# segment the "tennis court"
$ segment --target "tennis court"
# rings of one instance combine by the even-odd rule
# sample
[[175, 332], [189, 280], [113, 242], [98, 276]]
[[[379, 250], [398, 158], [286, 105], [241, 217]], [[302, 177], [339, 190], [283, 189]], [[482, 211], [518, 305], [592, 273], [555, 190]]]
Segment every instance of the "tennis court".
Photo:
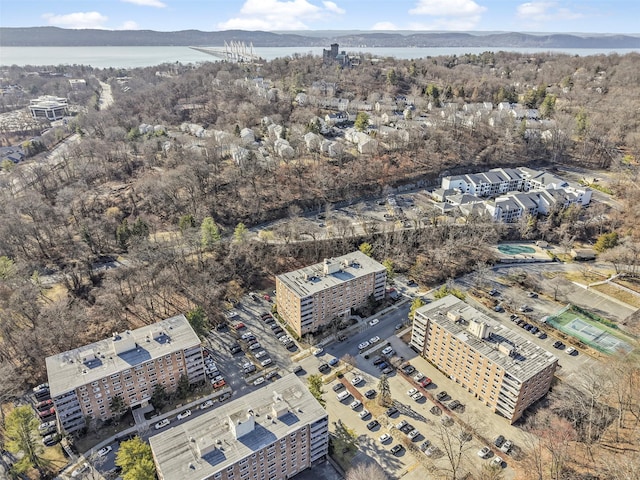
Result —
[[497, 247], [500, 252], [506, 255], [531, 254], [535, 253], [536, 250], [533, 248], [528, 246], [517, 244], [502, 244]]
[[580, 340], [584, 343], [604, 353], [614, 353], [618, 351], [630, 352], [633, 348], [627, 341], [623, 340], [624, 334], [588, 318], [582, 315], [569, 307], [565, 307], [561, 311], [547, 319], [547, 323], [552, 325], [559, 330]]

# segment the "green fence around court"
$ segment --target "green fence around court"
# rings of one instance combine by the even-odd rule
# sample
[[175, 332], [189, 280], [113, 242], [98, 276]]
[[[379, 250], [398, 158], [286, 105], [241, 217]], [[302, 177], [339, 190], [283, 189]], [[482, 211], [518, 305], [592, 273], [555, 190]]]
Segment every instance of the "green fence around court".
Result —
[[580, 308], [569, 304], [568, 305], [546, 319], [546, 323], [570, 336], [575, 338], [595, 349], [603, 353], [610, 354], [620, 351], [628, 352], [632, 350], [633, 339], [627, 336], [618, 330], [607, 325], [610, 322], [605, 319], [599, 322], [600, 317], [590, 312], [587, 314]]

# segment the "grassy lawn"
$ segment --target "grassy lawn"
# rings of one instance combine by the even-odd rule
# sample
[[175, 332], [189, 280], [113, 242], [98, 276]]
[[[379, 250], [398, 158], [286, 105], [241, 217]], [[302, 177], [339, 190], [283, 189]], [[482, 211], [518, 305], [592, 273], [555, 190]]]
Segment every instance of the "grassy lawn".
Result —
[[635, 279], [618, 278], [613, 281], [613, 282], [617, 284], [619, 284], [636, 292], [640, 293], [640, 283]]
[[605, 294], [617, 299], [621, 301], [637, 308], [640, 308], [640, 297], [629, 292], [619, 289], [615, 285], [611, 284], [604, 284], [602, 285], [598, 285], [591, 288]]

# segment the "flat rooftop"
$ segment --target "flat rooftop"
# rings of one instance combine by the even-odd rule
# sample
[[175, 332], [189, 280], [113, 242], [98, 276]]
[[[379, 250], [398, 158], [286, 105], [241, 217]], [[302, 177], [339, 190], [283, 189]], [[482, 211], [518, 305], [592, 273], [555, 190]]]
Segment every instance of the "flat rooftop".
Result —
[[137, 329], [115, 334], [106, 339], [46, 358], [48, 380], [52, 397], [71, 391], [78, 387], [174, 352], [199, 345], [200, 340], [183, 314]]
[[[309, 392], [307, 388], [295, 374], [289, 374], [283, 378], [196, 417], [189, 421], [151, 437], [149, 441], [158, 467], [163, 478], [185, 480], [206, 478], [286, 436], [304, 426], [326, 417], [327, 413]], [[238, 439], [230, 426], [230, 420], [233, 422], [244, 421], [249, 423], [249, 428]], [[253, 420], [247, 420], [249, 414]]]
[[[372, 273], [387, 270], [383, 265], [359, 251], [356, 251], [339, 257], [327, 259], [323, 262], [309, 266], [284, 274], [278, 275], [278, 279], [301, 298], [317, 293], [343, 283]], [[325, 262], [336, 268], [334, 272], [325, 274]]]
[[[517, 332], [472, 307], [463, 301], [452, 295], [448, 296], [417, 309], [416, 314], [427, 318], [440, 325], [459, 340], [463, 341], [492, 362], [498, 365], [522, 383], [558, 360], [553, 354], [522, 336]], [[473, 321], [480, 323], [485, 323], [490, 329], [490, 337], [482, 339], [470, 332], [467, 326]], [[510, 355], [499, 350], [500, 344], [507, 348], [512, 348], [514, 353]], [[454, 318], [459, 316], [460, 320], [453, 321], [449, 315], [450, 312]]]

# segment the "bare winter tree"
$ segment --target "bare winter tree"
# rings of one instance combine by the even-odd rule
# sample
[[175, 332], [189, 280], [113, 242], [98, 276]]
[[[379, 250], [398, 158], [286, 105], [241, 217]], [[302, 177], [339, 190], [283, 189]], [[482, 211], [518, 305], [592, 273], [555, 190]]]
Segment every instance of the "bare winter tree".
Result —
[[347, 471], [346, 476], [346, 480], [386, 480], [389, 478], [385, 471], [374, 461], [367, 463], [359, 463]]

